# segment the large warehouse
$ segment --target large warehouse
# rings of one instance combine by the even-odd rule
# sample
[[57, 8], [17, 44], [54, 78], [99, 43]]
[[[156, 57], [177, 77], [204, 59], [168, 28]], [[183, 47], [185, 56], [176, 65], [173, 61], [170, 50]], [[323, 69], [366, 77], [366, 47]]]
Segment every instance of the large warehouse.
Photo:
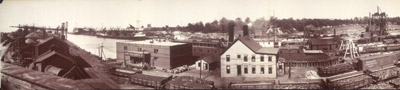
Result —
[[189, 65], [194, 64], [195, 61], [192, 57], [192, 48], [191, 44], [183, 43], [171, 42], [163, 40], [146, 40], [144, 41], [135, 41], [121, 42], [117, 42], [117, 60], [120, 62], [124, 62], [124, 65], [132, 65], [140, 63], [144, 63], [151, 66], [156, 68], [157, 69], [171, 69], [184, 65]]

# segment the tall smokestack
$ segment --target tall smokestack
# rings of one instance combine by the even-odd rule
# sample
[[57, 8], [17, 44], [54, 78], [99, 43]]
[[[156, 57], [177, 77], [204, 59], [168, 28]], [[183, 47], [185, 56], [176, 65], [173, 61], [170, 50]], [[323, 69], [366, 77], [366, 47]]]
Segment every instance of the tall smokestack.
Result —
[[65, 29], [65, 36], [67, 39], [68, 27], [68, 22], [66, 22]]
[[61, 30], [61, 36], [59, 36], [63, 39], [65, 39], [64, 33], [65, 29], [65, 23], [62, 23]]
[[65, 35], [64, 34], [65, 23], [62, 23], [61, 28], [61, 35]]
[[336, 37], [336, 29], [334, 29], [334, 37]]
[[233, 42], [234, 40], [234, 25], [235, 27], [234, 23], [229, 23], [228, 30], [229, 38], [229, 42]]
[[249, 36], [248, 30], [248, 26], [246, 25], [244, 25], [243, 28], [243, 36], [245, 37]]

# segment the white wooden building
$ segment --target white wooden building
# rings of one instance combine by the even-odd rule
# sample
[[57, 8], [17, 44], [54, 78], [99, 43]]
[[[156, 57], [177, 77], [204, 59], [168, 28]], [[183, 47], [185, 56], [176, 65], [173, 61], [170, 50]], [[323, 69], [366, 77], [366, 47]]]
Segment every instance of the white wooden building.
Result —
[[239, 37], [226, 51], [221, 54], [220, 59], [221, 77], [257, 77], [276, 78], [277, 76], [276, 72], [277, 62], [277, 56], [279, 49], [277, 48], [267, 47], [263, 47], [257, 43], [257, 42], [252, 39], [248, 37]]

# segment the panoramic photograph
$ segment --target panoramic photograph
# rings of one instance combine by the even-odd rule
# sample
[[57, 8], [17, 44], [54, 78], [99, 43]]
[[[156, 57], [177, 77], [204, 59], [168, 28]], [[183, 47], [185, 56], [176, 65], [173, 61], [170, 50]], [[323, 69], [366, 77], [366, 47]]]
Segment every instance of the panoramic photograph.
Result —
[[243, 89], [400, 89], [400, 0], [0, 0], [0, 69], [1, 89], [8, 90], [58, 90], [83, 89], [87, 90], [102, 89]]

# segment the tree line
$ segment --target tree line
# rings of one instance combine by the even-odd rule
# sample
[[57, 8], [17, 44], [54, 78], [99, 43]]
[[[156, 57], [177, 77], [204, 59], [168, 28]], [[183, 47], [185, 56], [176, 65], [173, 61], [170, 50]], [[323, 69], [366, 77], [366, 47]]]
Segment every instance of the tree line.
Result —
[[[234, 29], [236, 30], [234, 31], [242, 30], [243, 25], [252, 25], [249, 27], [250, 33], [254, 33], [254, 30], [260, 30], [265, 31], [269, 29], [270, 27], [279, 28], [284, 32], [286, 33], [290, 33], [294, 32], [303, 31], [305, 26], [310, 25], [312, 25], [316, 27], [331, 26], [336, 26], [346, 24], [366, 24], [370, 21], [368, 17], [357, 17], [350, 19], [305, 19], [307, 18], [301, 19], [297, 19], [289, 18], [279, 19], [275, 17], [272, 17], [268, 20], [264, 18], [259, 18], [253, 21], [249, 18], [248, 17], [243, 20], [241, 18], [237, 18], [234, 20], [230, 20], [224, 17], [219, 20], [215, 20], [211, 22], [202, 22], [188, 23], [187, 26], [182, 26], [170, 27], [166, 26], [161, 28], [152, 28], [155, 29], [161, 30], [166, 29], [174, 29], [182, 31], [191, 32], [199, 32], [208, 33], [217, 32], [224, 33], [228, 32], [228, 28], [229, 24], [233, 24], [235, 25]], [[388, 18], [387, 21], [393, 24], [395, 24], [400, 25], [400, 17], [395, 17], [393, 18]]]

